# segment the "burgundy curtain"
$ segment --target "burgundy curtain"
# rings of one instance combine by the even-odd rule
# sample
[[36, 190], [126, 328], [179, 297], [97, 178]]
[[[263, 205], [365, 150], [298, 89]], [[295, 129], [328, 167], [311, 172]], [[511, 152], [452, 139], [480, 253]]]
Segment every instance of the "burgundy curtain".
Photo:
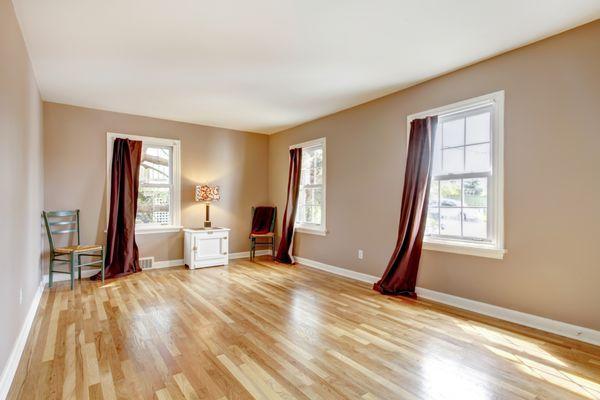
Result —
[[294, 260], [292, 254], [293, 250], [294, 228], [299, 190], [301, 168], [302, 150], [301, 148], [290, 149], [290, 163], [288, 176], [287, 201], [283, 218], [282, 233], [280, 242], [275, 259], [282, 263], [293, 264]]
[[403, 192], [397, 244], [383, 276], [374, 286], [374, 290], [387, 294], [405, 295], [414, 297], [418, 270], [427, 215], [427, 207], [431, 173], [437, 116], [413, 120], [411, 126]]
[[111, 189], [105, 265], [105, 278], [122, 276], [140, 271], [138, 249], [135, 239], [135, 223], [137, 211], [137, 204], [139, 180], [139, 173], [142, 150], [142, 142], [118, 138], [114, 140], [111, 175]]

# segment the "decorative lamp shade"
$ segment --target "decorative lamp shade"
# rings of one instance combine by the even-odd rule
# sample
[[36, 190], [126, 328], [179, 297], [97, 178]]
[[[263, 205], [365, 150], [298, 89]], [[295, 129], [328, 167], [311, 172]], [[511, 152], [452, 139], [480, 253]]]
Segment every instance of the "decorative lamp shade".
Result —
[[195, 189], [195, 201], [202, 202], [210, 202], [220, 200], [220, 191], [219, 186], [210, 186], [203, 184], [201, 185], [197, 185]]

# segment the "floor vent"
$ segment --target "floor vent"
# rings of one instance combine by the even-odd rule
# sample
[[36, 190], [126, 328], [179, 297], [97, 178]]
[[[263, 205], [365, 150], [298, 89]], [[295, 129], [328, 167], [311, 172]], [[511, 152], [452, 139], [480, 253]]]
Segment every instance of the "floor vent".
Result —
[[139, 259], [140, 266], [142, 270], [146, 269], [150, 269], [153, 268], [154, 262], [154, 257], [144, 257]]

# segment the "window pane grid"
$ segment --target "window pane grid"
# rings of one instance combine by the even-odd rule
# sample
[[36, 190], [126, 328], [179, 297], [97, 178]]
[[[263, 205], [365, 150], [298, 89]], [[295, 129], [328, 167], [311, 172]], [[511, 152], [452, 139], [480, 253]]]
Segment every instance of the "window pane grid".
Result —
[[433, 145], [432, 168], [425, 230], [427, 249], [462, 253], [465, 245], [469, 243], [471, 248], [464, 254], [483, 255], [502, 259], [503, 237], [503, 135], [504, 92], [498, 92], [412, 115], [408, 118], [408, 122], [427, 115], [438, 115], [438, 122], [436, 136]]
[[303, 148], [300, 182], [298, 205], [296, 216], [296, 223], [303, 225], [320, 226], [322, 223], [324, 183], [323, 174], [323, 145], [312, 146]]
[[457, 149], [465, 147], [476, 146], [476, 145], [487, 144], [491, 142], [489, 141], [484, 141], [486, 142], [481, 142], [471, 143], [464, 145], [456, 146], [442, 147], [442, 150], [451, 149]]
[[426, 235], [468, 241], [489, 241], [490, 235], [488, 220], [489, 199], [487, 193], [492, 174], [491, 167], [491, 109], [487, 107], [482, 109], [459, 113], [440, 119], [438, 134], [439, 145], [435, 146], [433, 165], [434, 169], [431, 183], [426, 228]]
[[491, 170], [491, 113], [492, 109], [488, 106], [482, 108], [454, 114], [440, 118], [438, 137], [439, 144], [434, 153], [434, 158], [438, 157], [440, 161], [434, 161], [434, 173], [456, 174], [469, 171], [474, 172]]
[[144, 145], [143, 148], [140, 172], [140, 183], [160, 184], [161, 183], [172, 184], [172, 148], [163, 146], [151, 145]]
[[460, 179], [476, 178], [483, 177], [491, 177], [492, 175], [491, 171], [486, 172], [466, 173], [460, 174], [456, 174], [436, 175], [432, 176], [432, 182], [441, 181], [443, 180]]
[[171, 188], [174, 186], [171, 184], [153, 184], [145, 183], [141, 183], [140, 182], [139, 187], [144, 187], [163, 188]]
[[143, 145], [142, 161], [140, 170], [138, 202], [138, 212], [136, 216], [136, 224], [143, 225], [167, 225], [172, 224], [172, 212], [173, 192], [174, 188], [173, 181], [173, 148], [169, 146], [149, 145]]
[[144, 188], [139, 191], [138, 198], [138, 212], [136, 216], [136, 223], [141, 224], [161, 225], [170, 224], [172, 196], [171, 195], [171, 191], [167, 188]]
[[487, 176], [480, 178], [456, 178], [444, 180], [436, 180], [430, 191], [430, 196], [426, 234], [435, 236], [483, 241], [488, 240], [487, 216], [488, 204], [487, 188], [488, 182]]
[[305, 185], [301, 185], [300, 188], [301, 189], [316, 189], [321, 188], [324, 186], [321, 184], [309, 184]]
[[[118, 138], [140, 141], [142, 146], [141, 152], [138, 185], [137, 212], [135, 218], [136, 230], [145, 233], [159, 232], [166, 227], [179, 227], [181, 223], [180, 218], [181, 214], [180, 193], [181, 180], [180, 161], [180, 141], [175, 139], [168, 139], [122, 134], [107, 132], [107, 170], [110, 171], [110, 166], [113, 158], [114, 141]], [[110, 184], [111, 178], [109, 173], [107, 179], [107, 195], [110, 196]], [[107, 214], [110, 203], [107, 197]]]

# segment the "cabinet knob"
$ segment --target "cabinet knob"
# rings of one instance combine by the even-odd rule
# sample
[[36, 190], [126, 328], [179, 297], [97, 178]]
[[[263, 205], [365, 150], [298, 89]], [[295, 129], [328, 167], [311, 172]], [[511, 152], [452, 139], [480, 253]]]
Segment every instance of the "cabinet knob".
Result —
[[227, 255], [227, 252], [223, 252], [222, 255]]
[[194, 251], [198, 250], [197, 249], [197, 247], [195, 246], [191, 249]]

